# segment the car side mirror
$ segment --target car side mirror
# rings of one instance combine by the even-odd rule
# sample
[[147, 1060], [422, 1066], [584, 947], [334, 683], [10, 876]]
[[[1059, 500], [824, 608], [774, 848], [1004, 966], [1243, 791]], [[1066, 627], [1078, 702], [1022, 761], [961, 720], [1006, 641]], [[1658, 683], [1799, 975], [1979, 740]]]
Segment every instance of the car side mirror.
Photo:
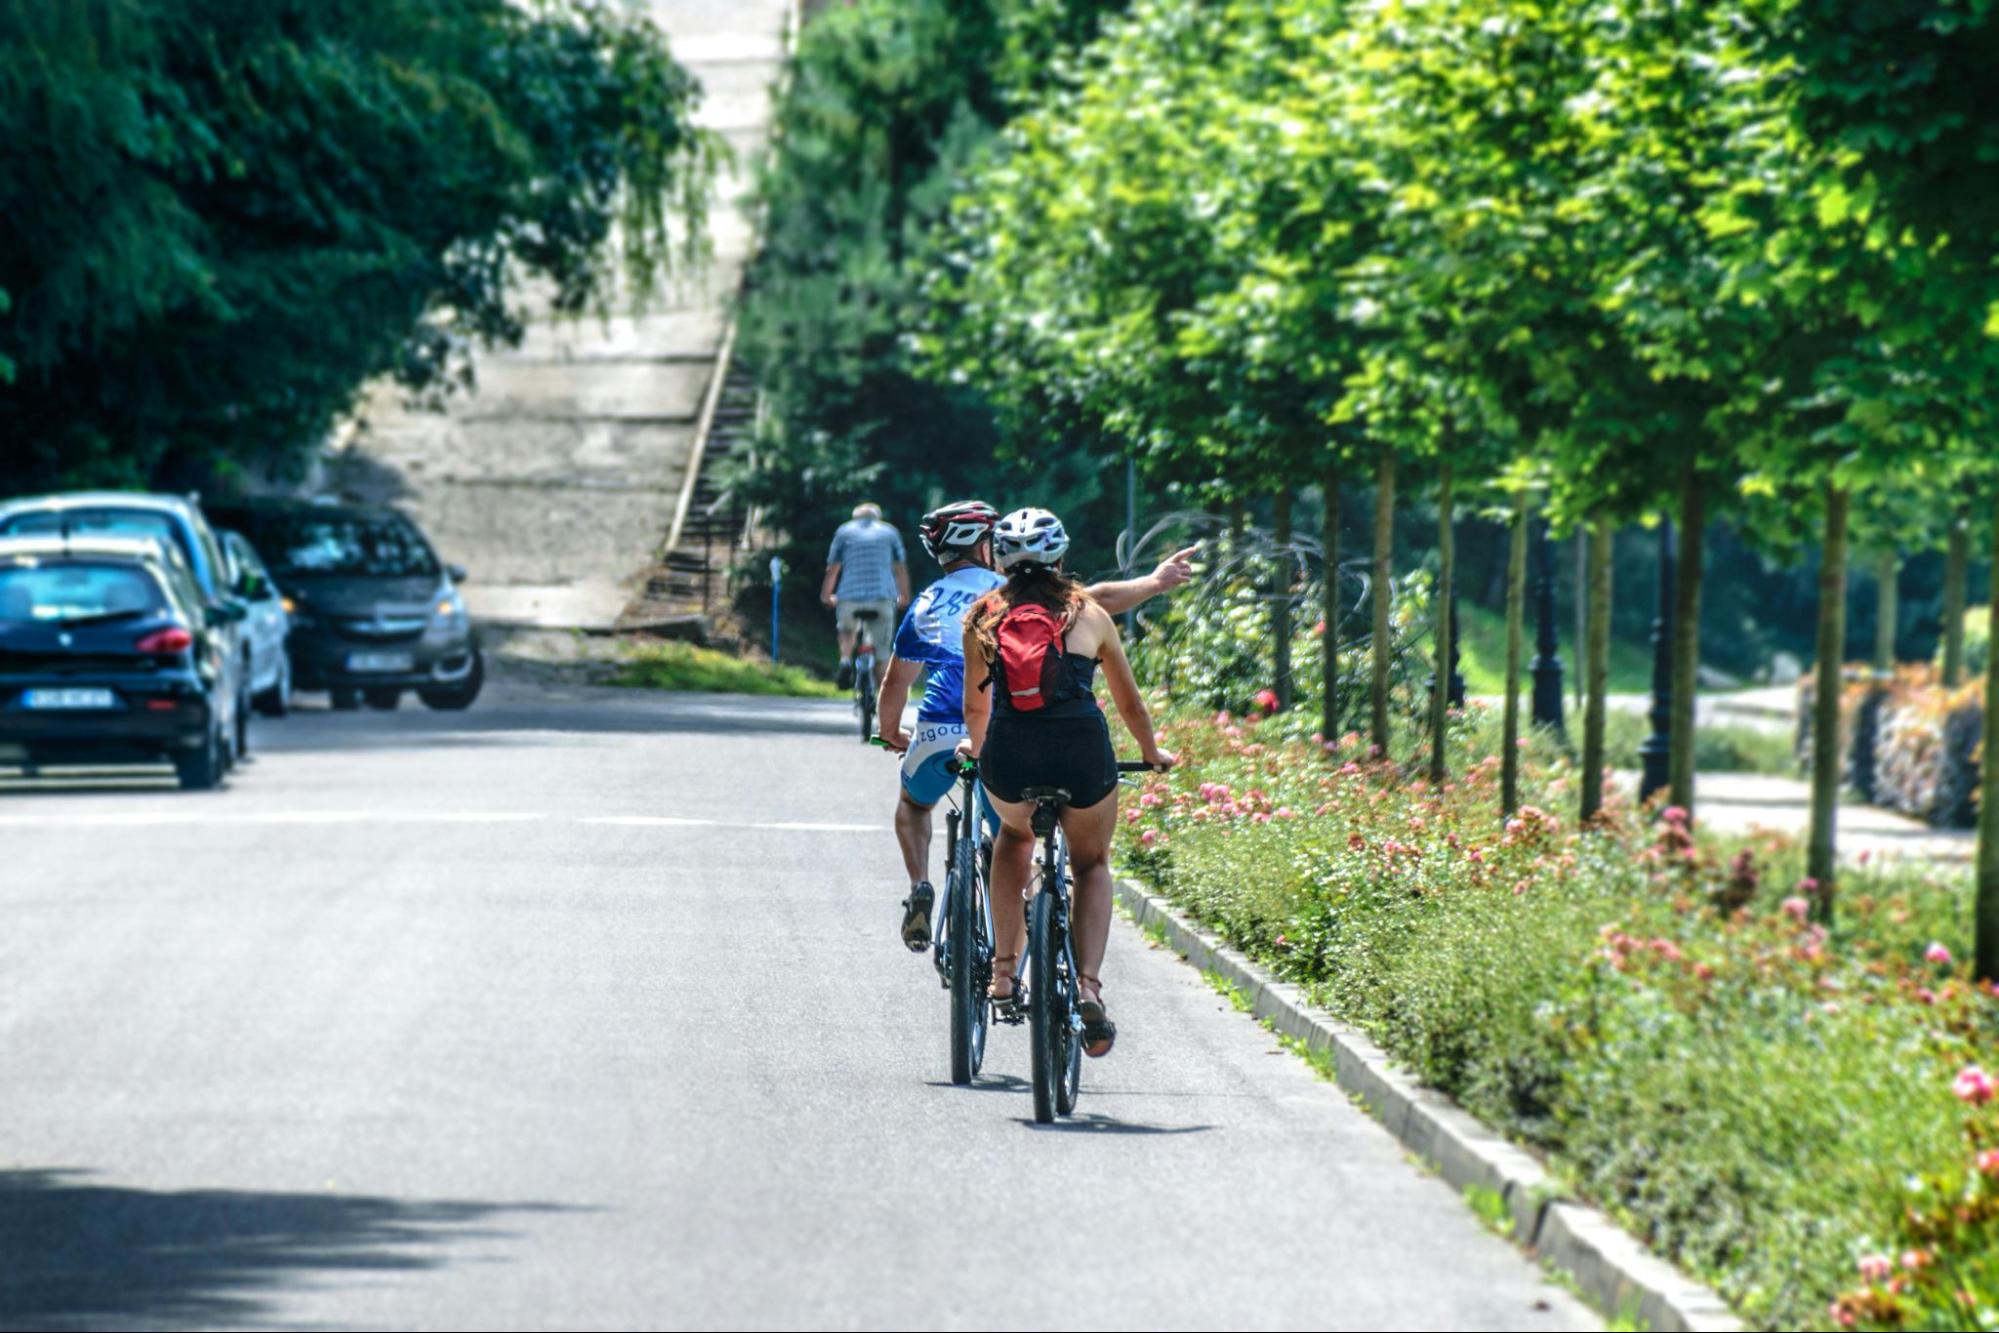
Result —
[[454, 583], [464, 582], [468, 577], [468, 573], [465, 567], [459, 564], [452, 563], [445, 566], [446, 573]]
[[240, 582], [237, 590], [240, 596], [251, 601], [262, 601], [270, 597], [271, 591], [268, 581], [262, 576], [253, 572], [246, 572]]

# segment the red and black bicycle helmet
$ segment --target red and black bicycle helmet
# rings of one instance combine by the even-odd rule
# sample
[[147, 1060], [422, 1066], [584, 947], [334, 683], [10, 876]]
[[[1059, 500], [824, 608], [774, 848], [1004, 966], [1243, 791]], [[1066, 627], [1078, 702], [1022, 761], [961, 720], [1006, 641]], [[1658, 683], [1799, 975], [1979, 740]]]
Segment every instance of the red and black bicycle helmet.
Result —
[[989, 537], [999, 516], [994, 507], [980, 500], [963, 500], [944, 505], [926, 514], [920, 522], [919, 537], [926, 551], [941, 564], [965, 557]]

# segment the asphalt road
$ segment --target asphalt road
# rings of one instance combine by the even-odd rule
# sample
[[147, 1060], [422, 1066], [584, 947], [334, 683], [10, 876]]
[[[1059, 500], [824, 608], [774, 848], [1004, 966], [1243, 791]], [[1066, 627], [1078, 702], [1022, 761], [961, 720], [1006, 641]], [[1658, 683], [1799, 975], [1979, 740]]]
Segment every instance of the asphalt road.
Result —
[[106, 775], [0, 788], [0, 1327], [1134, 1327], [1577, 1328], [1596, 1322], [1363, 1115], [1170, 956], [1120, 922], [1105, 977], [1122, 1036], [1114, 1056], [1087, 1065], [1081, 1114], [1055, 1130], [1032, 1126], [1022, 1031], [997, 1032], [978, 1088], [949, 1086], [944, 1001], [930, 966], [899, 947], [890, 761], [852, 739], [842, 705], [507, 686], [464, 715], [306, 713], [258, 727], [259, 754], [224, 793], [184, 796], [162, 780]]

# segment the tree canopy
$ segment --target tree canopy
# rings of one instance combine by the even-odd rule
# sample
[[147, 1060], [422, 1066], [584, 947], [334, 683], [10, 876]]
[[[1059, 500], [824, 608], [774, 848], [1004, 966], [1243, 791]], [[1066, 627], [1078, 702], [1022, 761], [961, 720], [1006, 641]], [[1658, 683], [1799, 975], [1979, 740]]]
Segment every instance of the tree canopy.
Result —
[[583, 311], [619, 292], [641, 301], [701, 227], [714, 143], [690, 122], [699, 91], [649, 21], [602, 0], [444, 0], [416, 6], [403, 0], [166, 0], [138, 7], [106, 0], [0, 2], [0, 135], [10, 146], [0, 208], [0, 470], [14, 490], [70, 483], [142, 484], [286, 462], [314, 445], [367, 378], [389, 373], [420, 389], [463, 377], [468, 342], [518, 339], [523, 278], [540, 279], [558, 310]]

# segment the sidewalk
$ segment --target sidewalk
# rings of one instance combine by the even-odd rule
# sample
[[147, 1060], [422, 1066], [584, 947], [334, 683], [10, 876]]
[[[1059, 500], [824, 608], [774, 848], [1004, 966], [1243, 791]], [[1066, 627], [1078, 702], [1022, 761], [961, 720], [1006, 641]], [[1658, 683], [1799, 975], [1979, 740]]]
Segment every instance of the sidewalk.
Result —
[[[1810, 787], [1799, 779], [1769, 775], [1718, 773], [1696, 775], [1696, 817], [1702, 827], [1717, 832], [1735, 834], [1765, 830], [1784, 833], [1802, 840], [1807, 836], [1810, 818]], [[1838, 814], [1838, 845], [1842, 861], [1852, 863], [1864, 852], [1872, 859], [1899, 858], [1928, 860], [1955, 866], [1969, 865], [1975, 853], [1976, 835], [1968, 830], [1938, 829], [1906, 817], [1867, 805], [1842, 801]], [[1628, 789], [1635, 789], [1638, 775], [1627, 770], [1616, 776]]]

